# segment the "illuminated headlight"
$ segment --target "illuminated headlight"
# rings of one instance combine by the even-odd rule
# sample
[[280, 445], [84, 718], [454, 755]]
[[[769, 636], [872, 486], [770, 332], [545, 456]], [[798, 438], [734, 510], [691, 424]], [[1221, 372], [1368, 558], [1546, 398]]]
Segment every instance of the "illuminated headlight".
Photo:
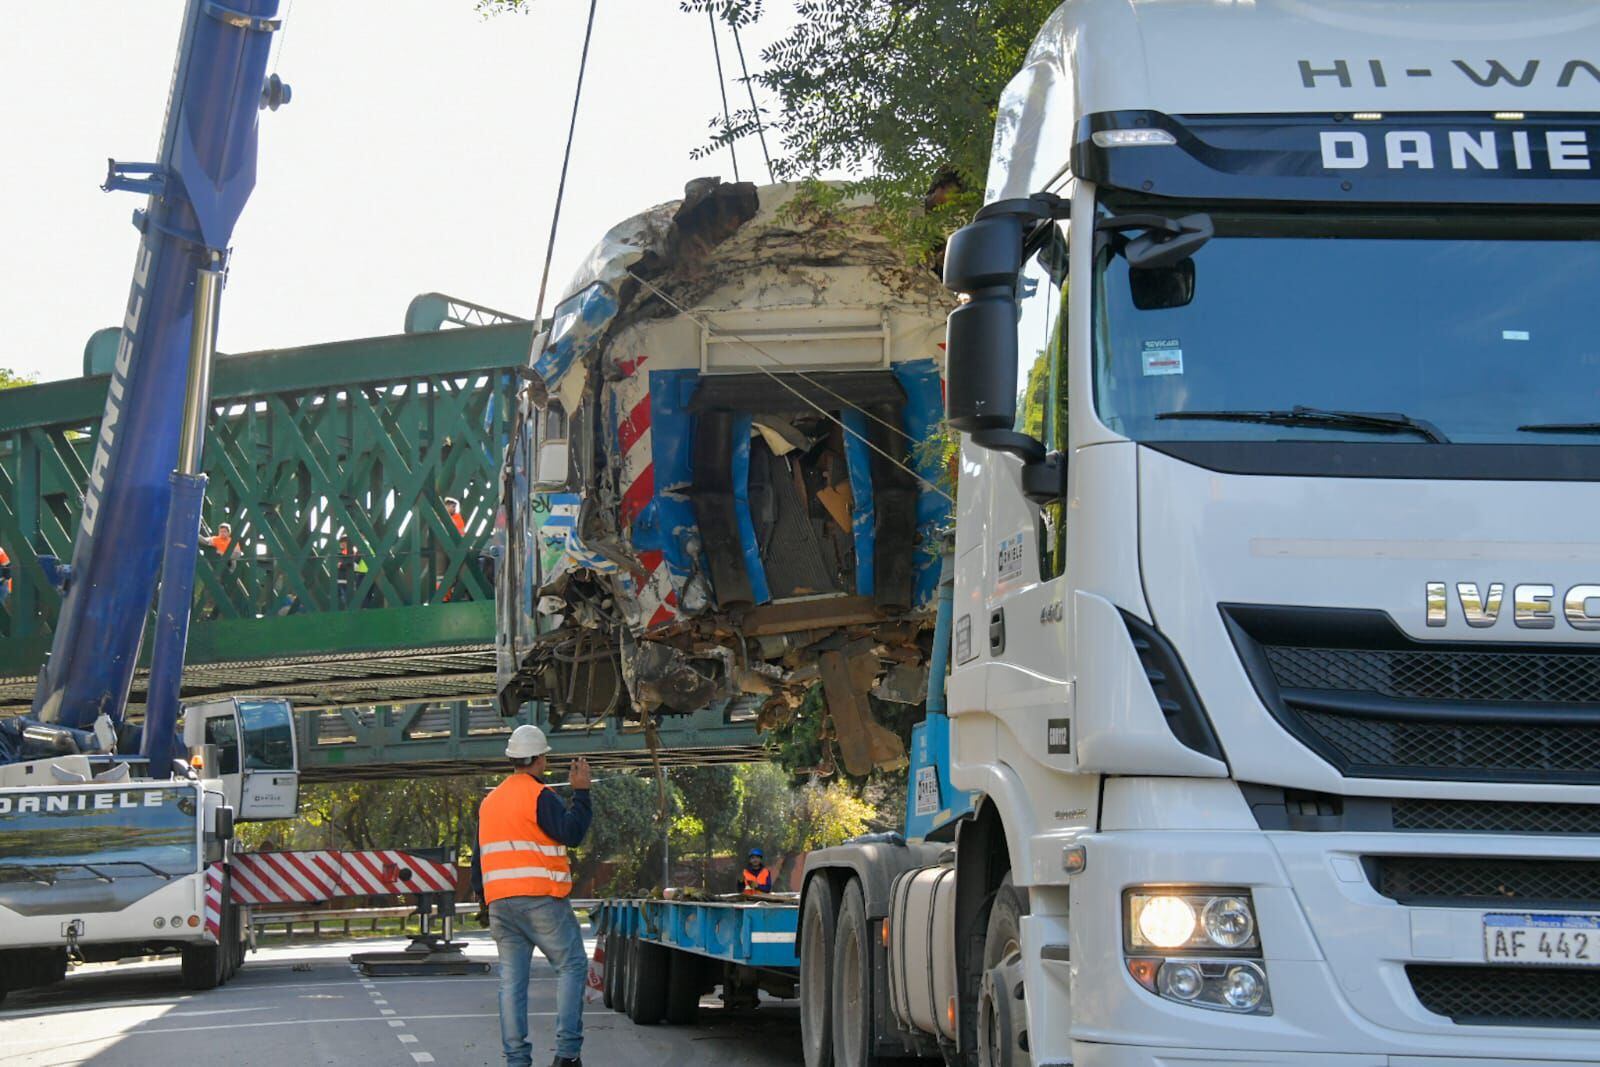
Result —
[[1171, 887], [1130, 888], [1124, 896], [1124, 923], [1127, 972], [1140, 986], [1163, 999], [1209, 1009], [1242, 1014], [1271, 1015], [1272, 1007], [1251, 896], [1246, 889]]
[[1203, 952], [1250, 950], [1259, 948], [1253, 907], [1248, 890], [1166, 890], [1153, 888], [1130, 890], [1125, 897], [1126, 928], [1130, 950], [1152, 949]]

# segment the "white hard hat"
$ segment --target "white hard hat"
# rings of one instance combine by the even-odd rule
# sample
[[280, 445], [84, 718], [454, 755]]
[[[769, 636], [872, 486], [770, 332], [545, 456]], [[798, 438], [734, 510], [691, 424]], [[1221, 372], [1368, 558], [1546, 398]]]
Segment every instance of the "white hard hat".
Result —
[[506, 755], [514, 759], [528, 759], [535, 758], [550, 751], [551, 747], [543, 731], [536, 726], [525, 724], [517, 726], [508, 740]]

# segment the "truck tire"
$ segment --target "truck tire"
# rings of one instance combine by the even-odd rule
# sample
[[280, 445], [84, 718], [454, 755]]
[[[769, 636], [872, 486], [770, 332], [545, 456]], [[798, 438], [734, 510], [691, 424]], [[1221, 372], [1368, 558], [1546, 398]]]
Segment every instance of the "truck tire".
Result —
[[836, 923], [833, 956], [833, 987], [831, 993], [832, 1035], [832, 1058], [834, 1067], [875, 1067], [881, 1061], [874, 1053], [874, 1014], [872, 999], [872, 942], [862, 889], [858, 880], [852, 878], [844, 891]]
[[665, 1021], [672, 1025], [688, 1026], [696, 1024], [703, 985], [704, 961], [699, 957], [683, 950], [671, 950], [670, 956], [665, 1014]]
[[615, 998], [615, 975], [620, 962], [617, 955], [617, 937], [614, 931], [608, 931], [602, 942], [604, 957], [604, 969], [602, 975], [602, 999], [604, 1007], [609, 1010], [614, 1008]]
[[806, 895], [800, 930], [800, 999], [801, 1033], [805, 1067], [832, 1067], [832, 1025], [831, 982], [836, 919], [832, 888], [824, 875], [814, 879]]
[[1027, 891], [1014, 887], [1009, 872], [997, 890], [989, 913], [984, 946], [984, 971], [978, 1006], [978, 1059], [980, 1067], [1030, 1067], [1032, 1062], [1027, 1035], [1027, 1016], [1021, 948], [1020, 919], [1028, 913]]
[[634, 938], [628, 974], [629, 993], [627, 1011], [629, 1019], [637, 1025], [655, 1025], [661, 1021], [665, 1013], [667, 1000], [669, 959], [668, 950], [657, 944]]
[[183, 946], [181, 952], [181, 969], [182, 983], [186, 989], [200, 991], [214, 989], [224, 981], [223, 951], [218, 944], [192, 944]]
[[619, 945], [618, 958], [620, 966], [618, 971], [614, 996], [614, 1010], [627, 1015], [630, 993], [629, 976], [634, 944], [634, 940], [630, 935], [618, 934]]

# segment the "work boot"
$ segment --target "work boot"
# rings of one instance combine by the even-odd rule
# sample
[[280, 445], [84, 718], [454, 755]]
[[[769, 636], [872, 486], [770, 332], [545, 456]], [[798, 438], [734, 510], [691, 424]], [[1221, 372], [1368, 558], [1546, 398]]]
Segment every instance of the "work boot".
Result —
[[552, 1063], [552, 1067], [582, 1067], [581, 1058], [568, 1058], [557, 1056]]

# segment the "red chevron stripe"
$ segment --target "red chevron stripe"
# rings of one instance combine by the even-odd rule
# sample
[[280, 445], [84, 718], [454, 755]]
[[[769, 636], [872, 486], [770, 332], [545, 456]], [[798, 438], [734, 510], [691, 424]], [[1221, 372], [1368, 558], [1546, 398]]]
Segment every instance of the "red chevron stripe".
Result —
[[620, 508], [621, 524], [628, 527], [654, 496], [653, 463], [646, 466], [624, 492]]
[[619, 421], [618, 439], [620, 451], [624, 456], [630, 451], [635, 443], [650, 429], [652, 420], [649, 396], [635, 405], [627, 415]]

